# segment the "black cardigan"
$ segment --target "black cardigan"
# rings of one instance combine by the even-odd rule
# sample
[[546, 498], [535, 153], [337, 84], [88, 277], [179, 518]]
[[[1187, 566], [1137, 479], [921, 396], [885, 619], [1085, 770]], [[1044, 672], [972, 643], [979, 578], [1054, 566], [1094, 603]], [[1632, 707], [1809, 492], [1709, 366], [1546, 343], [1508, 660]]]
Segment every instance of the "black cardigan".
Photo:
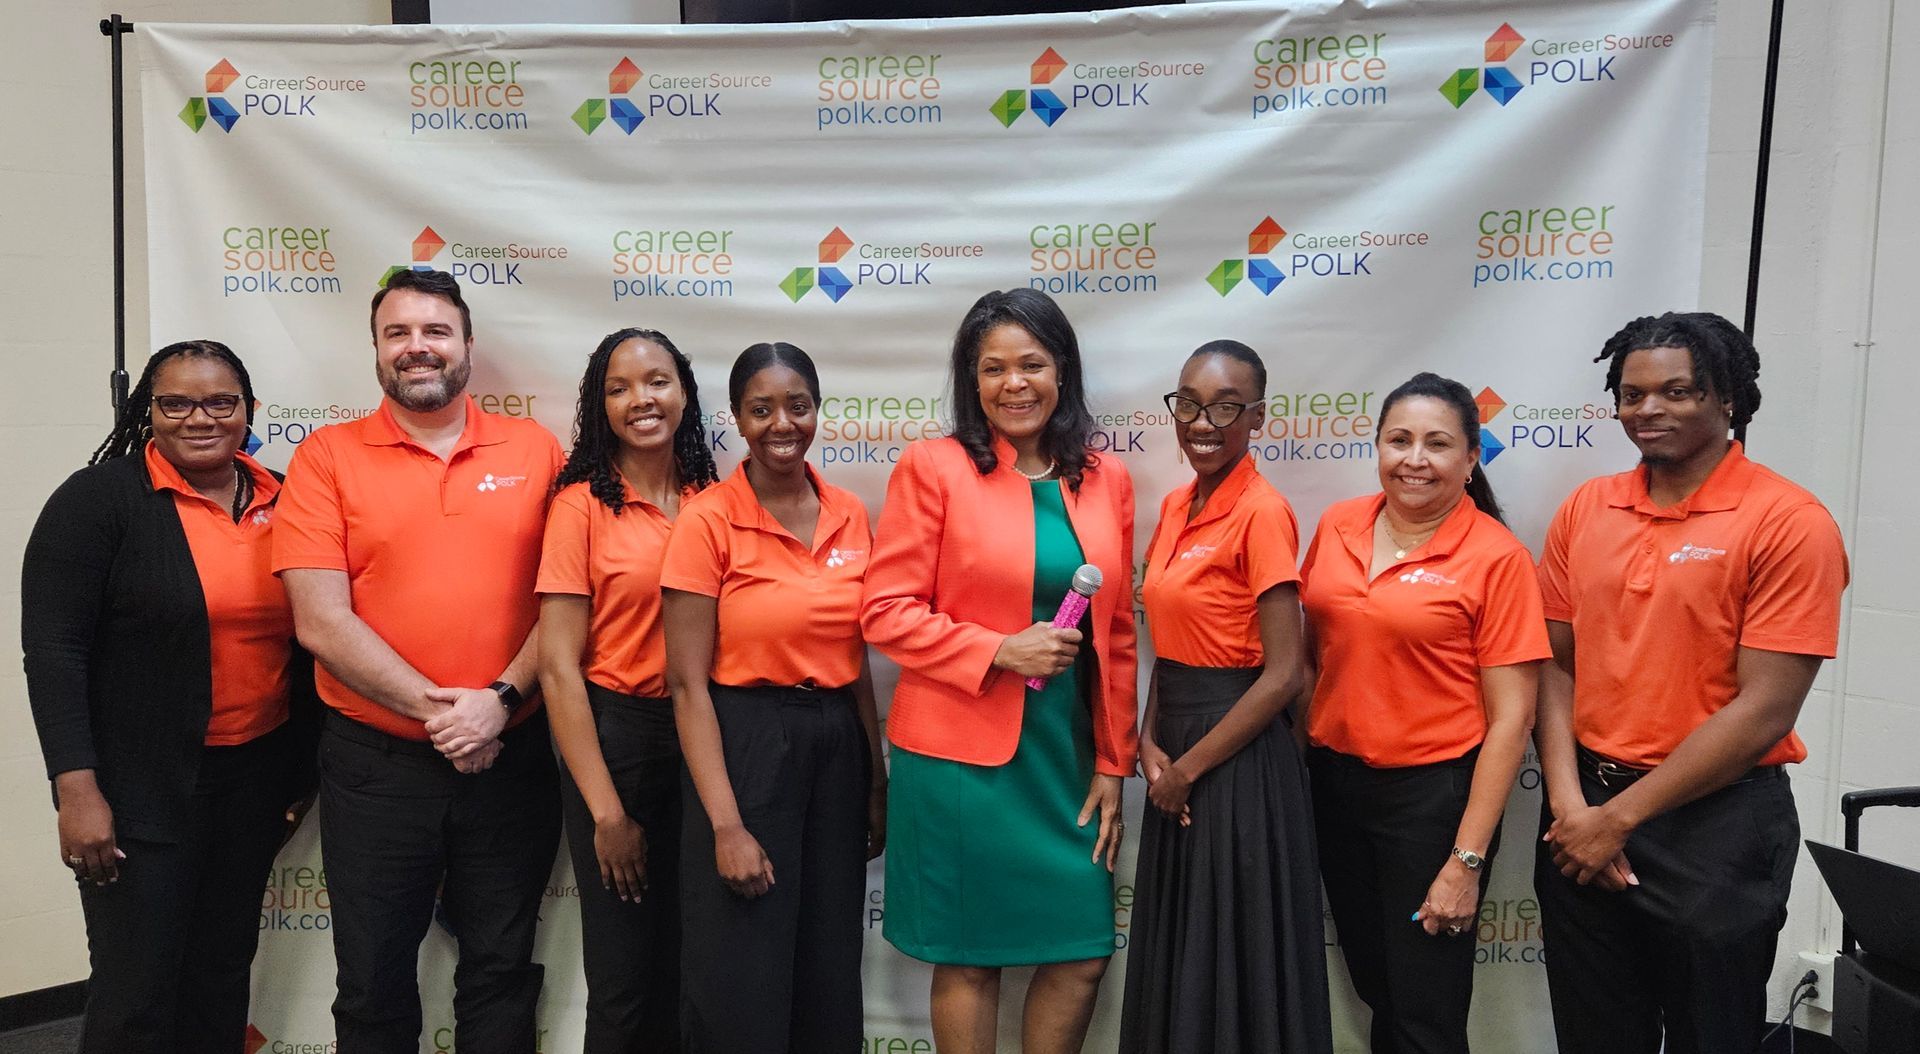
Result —
[[[209, 622], [198, 573], [171, 492], [153, 487], [140, 451], [74, 473], [47, 501], [26, 546], [22, 579], [22, 641], [29, 700], [50, 779], [65, 771], [91, 768], [113, 813], [119, 837], [173, 842], [183, 835], [213, 701]], [[310, 658], [295, 645], [291, 669], [294, 760], [289, 773], [289, 802], [310, 788], [319, 711]]]

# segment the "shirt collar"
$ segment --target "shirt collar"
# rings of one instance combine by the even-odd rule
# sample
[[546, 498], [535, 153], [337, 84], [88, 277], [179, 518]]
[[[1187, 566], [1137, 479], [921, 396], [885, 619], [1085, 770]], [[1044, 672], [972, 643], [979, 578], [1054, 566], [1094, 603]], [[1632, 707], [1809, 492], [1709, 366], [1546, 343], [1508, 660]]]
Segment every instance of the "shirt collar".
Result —
[[[149, 439], [142, 455], [153, 490], [167, 490], [212, 504], [212, 500], [207, 498], [188, 483], [178, 469], [159, 452], [155, 443]], [[248, 511], [273, 504], [281, 484], [270, 471], [244, 452], [236, 452], [235, 461], [252, 477], [253, 489]]]
[[[464, 429], [452, 452], [456, 454], [470, 447], [497, 445], [508, 440], [493, 415], [482, 412], [471, 395], [464, 395], [466, 414]], [[392, 399], [383, 396], [378, 408], [369, 419], [371, 427], [362, 435], [363, 443], [374, 446], [421, 446], [401, 426], [393, 414]]]
[[[747, 476], [749, 459], [743, 459], [730, 476], [712, 488], [720, 491], [729, 522], [739, 527], [766, 532], [792, 539], [793, 535], [768, 512], [760, 502]], [[820, 510], [814, 538], [806, 547], [816, 552], [827, 540], [833, 538], [849, 518], [849, 511], [809, 462], [805, 467], [807, 478], [820, 501]]]
[[1706, 479], [1691, 495], [1672, 506], [1658, 506], [1651, 497], [1649, 490], [1649, 469], [1643, 465], [1616, 478], [1606, 503], [1614, 508], [1624, 508], [1658, 518], [1683, 519], [1693, 514], [1736, 509], [1750, 486], [1754, 473], [1754, 465], [1744, 454], [1743, 443], [1734, 439], [1725, 454]]
[[[1436, 560], [1450, 556], [1458, 549], [1477, 519], [1477, 509], [1471, 497], [1463, 494], [1432, 537], [1396, 563]], [[1381, 491], [1368, 503], [1366, 515], [1345, 525], [1341, 533], [1342, 539], [1348, 549], [1360, 562], [1363, 569], [1371, 568], [1374, 526], [1385, 505], [1386, 495]]]
[[[1258, 474], [1252, 454], [1243, 456], [1220, 483], [1198, 514], [1184, 524], [1188, 529], [1223, 518], [1229, 514]], [[1177, 492], [1178, 500], [1177, 509], [1190, 508], [1198, 483], [1197, 479], [1188, 482]]]

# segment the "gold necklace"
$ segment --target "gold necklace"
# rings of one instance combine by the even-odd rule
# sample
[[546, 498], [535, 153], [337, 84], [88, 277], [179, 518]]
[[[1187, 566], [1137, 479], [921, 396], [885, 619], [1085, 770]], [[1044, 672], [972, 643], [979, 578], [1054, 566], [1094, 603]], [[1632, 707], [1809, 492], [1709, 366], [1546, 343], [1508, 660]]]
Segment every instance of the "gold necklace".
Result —
[[1437, 524], [1418, 535], [1415, 541], [1410, 543], [1402, 541], [1392, 528], [1388, 515], [1383, 509], [1377, 521], [1391, 543], [1397, 547], [1393, 557], [1397, 560], [1404, 560], [1408, 553], [1427, 541], [1436, 533], [1441, 524]]

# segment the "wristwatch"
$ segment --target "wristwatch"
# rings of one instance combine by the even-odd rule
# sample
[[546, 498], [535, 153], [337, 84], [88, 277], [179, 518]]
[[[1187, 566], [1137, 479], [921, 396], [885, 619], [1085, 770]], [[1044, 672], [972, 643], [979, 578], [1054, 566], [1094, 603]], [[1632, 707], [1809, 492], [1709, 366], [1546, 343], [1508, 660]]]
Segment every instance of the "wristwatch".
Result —
[[1485, 863], [1484, 858], [1481, 854], [1456, 846], [1452, 850], [1452, 855], [1471, 871], [1479, 872]]
[[487, 687], [497, 693], [504, 708], [511, 713], [523, 702], [522, 692], [514, 685], [505, 681], [495, 681]]

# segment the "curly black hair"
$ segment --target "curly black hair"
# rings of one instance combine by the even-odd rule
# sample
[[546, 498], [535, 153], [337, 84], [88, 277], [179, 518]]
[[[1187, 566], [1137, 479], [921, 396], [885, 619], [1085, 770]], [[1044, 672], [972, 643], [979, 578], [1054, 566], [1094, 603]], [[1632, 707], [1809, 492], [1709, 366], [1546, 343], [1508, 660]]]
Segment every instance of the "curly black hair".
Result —
[[690, 359], [661, 332], [642, 328], [625, 328], [605, 336], [590, 356], [580, 386], [570, 453], [554, 484], [556, 490], [577, 482], [587, 481], [591, 494], [619, 515], [625, 506], [625, 488], [614, 462], [618, 444], [606, 413], [604, 391], [612, 351], [628, 340], [643, 340], [663, 348], [673, 360], [678, 378], [687, 396], [687, 403], [673, 438], [673, 457], [680, 485], [703, 489], [718, 479], [699, 402], [698, 387]]
[[1685, 348], [1689, 352], [1695, 381], [1709, 394], [1731, 401], [1731, 422], [1734, 438], [1744, 442], [1746, 427], [1761, 405], [1761, 392], [1756, 380], [1761, 367], [1758, 352], [1748, 335], [1724, 317], [1710, 312], [1669, 312], [1659, 316], [1643, 316], [1633, 320], [1606, 341], [1594, 362], [1609, 362], [1605, 390], [1614, 395], [1616, 407], [1624, 360], [1634, 351], [1666, 347]]
[[151, 416], [152, 386], [159, 367], [166, 362], [181, 356], [213, 358], [227, 365], [238, 378], [242, 391], [242, 406], [249, 428], [253, 419], [255, 398], [248, 371], [237, 355], [225, 344], [208, 338], [177, 342], [163, 347], [149, 358], [136, 384], [117, 413], [113, 427], [106, 438], [89, 458], [88, 464], [92, 465], [141, 451], [152, 437]]

